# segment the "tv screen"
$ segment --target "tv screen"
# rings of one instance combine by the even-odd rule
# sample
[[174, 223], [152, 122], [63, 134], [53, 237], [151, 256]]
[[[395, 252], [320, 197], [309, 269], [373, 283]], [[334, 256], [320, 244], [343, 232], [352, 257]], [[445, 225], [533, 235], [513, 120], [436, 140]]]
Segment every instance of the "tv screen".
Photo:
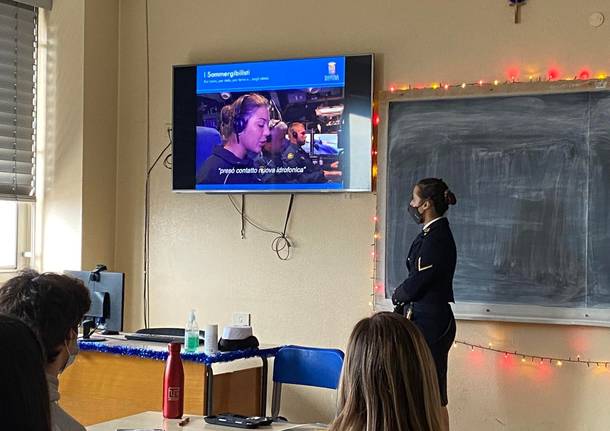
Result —
[[219, 193], [270, 192], [350, 192], [371, 191], [373, 55], [311, 58], [235, 63], [174, 66], [173, 86], [173, 191], [195, 191]]

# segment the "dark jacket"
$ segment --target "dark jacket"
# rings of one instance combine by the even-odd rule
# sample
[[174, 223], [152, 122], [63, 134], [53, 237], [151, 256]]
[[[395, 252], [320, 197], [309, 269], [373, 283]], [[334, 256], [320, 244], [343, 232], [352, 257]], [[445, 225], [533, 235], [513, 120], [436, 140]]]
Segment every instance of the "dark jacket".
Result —
[[323, 183], [328, 182], [325, 177], [323, 172], [320, 166], [314, 164], [310, 158], [308, 153], [303, 150], [298, 144], [290, 143], [284, 151], [282, 155], [283, 164], [287, 167], [304, 169], [302, 173], [297, 173], [293, 175], [293, 179], [300, 183]]
[[454, 301], [453, 286], [453, 279], [456, 263], [456, 246], [447, 218], [441, 218], [433, 223], [418, 235], [411, 246], [406, 263], [409, 275], [396, 289], [392, 297], [394, 304], [414, 302], [429, 304], [446, 304]]
[[[264, 150], [253, 160], [253, 164], [257, 169], [257, 173], [259, 180], [263, 183], [283, 183], [296, 182], [292, 181], [293, 175], [282, 173], [274, 173], [273, 170], [283, 167], [282, 153], [275, 153], [267, 152]], [[269, 169], [269, 172], [264, 171]]]
[[[256, 172], [251, 159], [247, 157], [243, 159], [237, 157], [222, 146], [218, 145], [212, 150], [212, 155], [207, 158], [197, 173], [196, 178], [197, 184], [250, 184], [259, 182]], [[229, 170], [233, 168], [235, 170], [230, 173], [223, 172], [222, 175], [219, 170], [224, 169]]]

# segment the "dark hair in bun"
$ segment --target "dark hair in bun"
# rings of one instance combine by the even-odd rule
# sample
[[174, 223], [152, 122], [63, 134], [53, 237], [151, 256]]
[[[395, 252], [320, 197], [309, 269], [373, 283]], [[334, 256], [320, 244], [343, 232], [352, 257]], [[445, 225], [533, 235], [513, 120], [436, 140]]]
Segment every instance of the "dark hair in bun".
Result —
[[419, 188], [420, 195], [423, 199], [427, 199], [431, 201], [436, 211], [440, 216], [444, 215], [450, 205], [456, 205], [457, 200], [454, 194], [443, 180], [439, 178], [426, 178], [421, 180], [416, 184]]

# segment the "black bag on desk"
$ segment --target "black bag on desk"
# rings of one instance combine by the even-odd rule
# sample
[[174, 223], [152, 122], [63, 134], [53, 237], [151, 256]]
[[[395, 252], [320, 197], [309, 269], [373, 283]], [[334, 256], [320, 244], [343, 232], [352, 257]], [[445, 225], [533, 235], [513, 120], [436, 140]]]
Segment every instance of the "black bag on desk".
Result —
[[206, 416], [204, 419], [207, 423], [232, 427], [252, 429], [261, 426], [271, 425], [273, 419], [269, 417], [257, 417], [259, 416], [247, 417], [242, 415], [227, 413], [223, 413], [224, 414]]
[[236, 340], [226, 339], [221, 338], [218, 345], [220, 351], [231, 351], [248, 349], [253, 348], [257, 348], [259, 345], [258, 339], [254, 336], [250, 336], [243, 339]]

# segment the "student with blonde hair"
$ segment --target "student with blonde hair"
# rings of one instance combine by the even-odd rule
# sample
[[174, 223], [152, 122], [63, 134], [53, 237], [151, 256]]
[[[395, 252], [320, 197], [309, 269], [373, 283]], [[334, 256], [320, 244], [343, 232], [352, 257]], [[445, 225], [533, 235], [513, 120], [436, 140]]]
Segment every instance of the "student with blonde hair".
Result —
[[441, 405], [436, 373], [432, 357], [424, 339], [417, 327], [407, 319], [395, 313], [381, 312], [357, 322], [349, 339], [339, 390], [338, 415], [330, 427], [330, 431], [441, 431], [445, 429], [440, 415]]

